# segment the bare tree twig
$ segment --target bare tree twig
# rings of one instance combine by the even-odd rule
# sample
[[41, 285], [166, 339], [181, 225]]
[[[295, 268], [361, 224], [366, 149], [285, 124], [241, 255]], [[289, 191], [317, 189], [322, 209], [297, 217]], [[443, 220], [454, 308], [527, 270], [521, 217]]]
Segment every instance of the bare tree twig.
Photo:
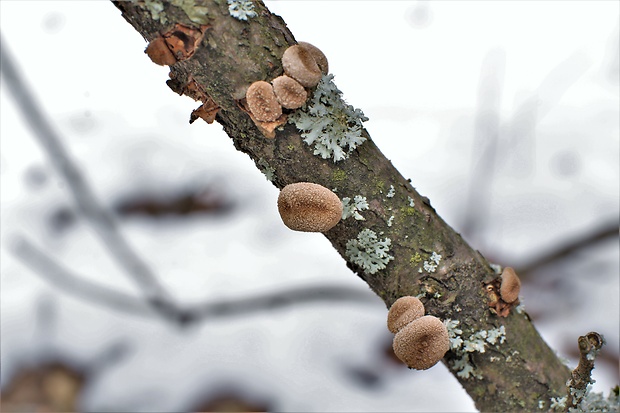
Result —
[[588, 390], [588, 385], [592, 383], [591, 373], [594, 368], [594, 361], [597, 354], [605, 343], [603, 336], [595, 332], [591, 332], [578, 338], [578, 342], [580, 354], [580, 358], [578, 366], [573, 371], [570, 379], [567, 384], [568, 390], [568, 401], [566, 404], [566, 412], [579, 406], [587, 394]]
[[619, 222], [615, 221], [604, 223], [592, 231], [579, 238], [574, 239], [559, 246], [555, 249], [545, 253], [537, 257], [523, 265], [517, 267], [517, 271], [522, 278], [526, 277], [530, 273], [537, 269], [567, 257], [582, 249], [590, 247], [594, 244], [609, 238], [618, 237], [620, 234]]
[[[177, 320], [180, 325], [187, 325], [222, 317], [238, 316], [305, 304], [323, 302], [369, 304], [383, 302], [370, 292], [345, 286], [331, 285], [312, 285], [300, 287], [290, 288], [279, 291], [264, 293], [247, 297], [211, 301], [207, 303], [194, 305], [180, 312], [182, 316]], [[13, 254], [36, 274], [54, 286], [83, 300], [97, 304], [109, 309], [139, 316], [155, 316], [160, 315], [151, 306], [134, 296], [86, 279], [66, 268], [41, 251], [24, 237], [16, 237], [9, 248]]]
[[178, 311], [177, 305], [163, 288], [149, 267], [132, 248], [119, 231], [117, 224], [110, 212], [102, 206], [69, 154], [62, 145], [60, 138], [37, 103], [35, 98], [20, 75], [19, 71], [7, 49], [5, 40], [0, 38], [0, 70], [6, 86], [13, 97], [26, 123], [48, 155], [51, 162], [67, 183], [78, 209], [86, 218], [102, 241], [107, 249], [120, 266], [136, 283], [143, 291], [150, 303], [161, 311], [169, 316]]

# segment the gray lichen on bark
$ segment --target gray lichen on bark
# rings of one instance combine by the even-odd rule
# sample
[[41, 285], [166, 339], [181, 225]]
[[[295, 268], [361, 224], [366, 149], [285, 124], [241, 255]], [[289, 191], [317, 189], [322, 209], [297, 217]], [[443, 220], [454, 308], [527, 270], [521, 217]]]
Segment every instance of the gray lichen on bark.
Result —
[[[497, 277], [488, 262], [440, 218], [427, 199], [419, 194], [380, 151], [366, 131], [361, 132], [367, 140], [353, 151], [348, 158], [337, 163], [313, 154], [313, 150], [303, 142], [299, 131], [290, 122], [277, 129], [275, 139], [266, 139], [239, 104], [251, 82], [259, 80], [270, 80], [282, 74], [280, 58], [287, 47], [297, 42], [281, 18], [273, 14], [259, 1], [254, 2], [256, 16], [244, 21], [230, 17], [226, 0], [202, 1], [184, 2], [181, 8], [174, 2], [160, 3], [156, 16], [151, 12], [154, 1], [114, 2], [128, 22], [148, 41], [171, 29], [175, 23], [197, 28], [196, 13], [187, 11], [190, 2], [204, 14], [200, 24], [207, 26], [202, 41], [192, 57], [172, 64], [169, 85], [176, 93], [186, 93], [186, 85], [193, 79], [220, 108], [216, 118], [231, 138], [235, 147], [250, 156], [260, 170], [269, 165], [273, 184], [279, 188], [291, 183], [306, 181], [337, 189], [339, 197], [365, 196], [370, 208], [364, 212], [365, 220], [345, 219], [324, 234], [346, 261], [346, 244], [366, 228], [391, 240], [390, 253], [394, 258], [384, 269], [370, 275], [349, 260], [346, 264], [389, 306], [398, 298], [405, 295], [420, 296], [428, 313], [443, 319], [458, 320], [463, 337], [504, 326], [507, 335], [504, 343], [487, 347], [486, 351], [468, 353], [469, 361], [476, 372], [476, 377], [457, 377], [481, 411], [538, 411], [540, 401], [562, 393], [570, 372], [541, 338], [526, 314], [513, 313], [504, 319], [490, 313], [484, 285]], [[452, 369], [459, 356], [450, 350], [443, 362]], [[427, 264], [434, 254], [442, 256], [432, 272]]]

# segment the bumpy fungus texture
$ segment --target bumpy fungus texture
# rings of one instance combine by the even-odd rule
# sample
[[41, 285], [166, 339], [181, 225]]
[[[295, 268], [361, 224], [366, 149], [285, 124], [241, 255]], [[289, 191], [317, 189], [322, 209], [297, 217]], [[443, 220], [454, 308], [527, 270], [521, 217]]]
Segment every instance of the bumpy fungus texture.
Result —
[[342, 204], [339, 198], [330, 190], [320, 185], [306, 182], [290, 184], [282, 189], [278, 198], [278, 209], [281, 217], [285, 225], [292, 230], [307, 232], [325, 232], [332, 228], [340, 221], [342, 213]]
[[305, 87], [311, 88], [316, 86], [321, 79], [322, 75], [321, 71], [315, 59], [307, 49], [299, 45], [294, 45], [286, 49], [282, 57], [282, 63], [285, 74], [296, 80]]
[[501, 275], [500, 295], [503, 300], [508, 303], [513, 303], [517, 301], [520, 290], [521, 285], [520, 280], [514, 270], [510, 267], [505, 267]]
[[265, 81], [258, 81], [251, 84], [246, 93], [246, 99], [248, 107], [255, 119], [261, 122], [272, 122], [279, 118], [282, 114], [282, 108], [275, 95], [272, 85]]
[[329, 72], [329, 68], [327, 59], [324, 53], [320, 49], [313, 45], [309, 43], [305, 42], [299, 42], [298, 45], [302, 47], [308, 51], [312, 56], [315, 60], [319, 68], [324, 75], [327, 75]]
[[394, 337], [393, 348], [395, 353], [398, 358], [411, 368], [419, 370], [424, 370], [433, 366], [442, 359], [445, 354], [449, 349], [450, 345], [449, 337], [447, 329], [441, 320], [433, 316], [428, 315], [419, 318], [413, 321], [400, 330]]
[[388, 313], [387, 325], [390, 332], [397, 333], [408, 324], [424, 315], [425, 311], [423, 304], [418, 298], [411, 296], [403, 296], [394, 302]]
[[287, 109], [296, 109], [304, 105], [308, 97], [308, 95], [304, 87], [298, 82], [292, 78], [285, 75], [276, 78], [272, 81], [274, 93], [281, 106]]

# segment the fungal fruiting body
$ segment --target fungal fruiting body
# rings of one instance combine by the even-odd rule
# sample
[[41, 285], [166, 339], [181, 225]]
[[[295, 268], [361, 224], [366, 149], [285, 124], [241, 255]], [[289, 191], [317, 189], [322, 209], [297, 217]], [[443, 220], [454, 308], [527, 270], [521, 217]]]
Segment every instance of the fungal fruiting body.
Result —
[[411, 296], [402, 296], [392, 304], [388, 313], [387, 325], [390, 332], [396, 333], [409, 323], [423, 316], [425, 311], [423, 304], [418, 298]]
[[329, 68], [327, 59], [324, 53], [320, 49], [313, 45], [309, 43], [305, 42], [298, 42], [298, 45], [305, 49], [315, 60], [321, 72], [325, 75], [329, 73]]
[[306, 182], [290, 184], [282, 189], [278, 198], [278, 209], [281, 217], [285, 225], [292, 230], [307, 232], [325, 232], [332, 228], [340, 221], [342, 214], [342, 204], [338, 196], [328, 189], [320, 185]]
[[255, 119], [261, 122], [272, 122], [279, 118], [282, 114], [282, 108], [275, 95], [272, 85], [265, 81], [256, 81], [250, 85], [246, 93], [246, 99], [248, 107]]
[[510, 267], [505, 267], [501, 275], [500, 295], [503, 300], [508, 303], [513, 303], [517, 301], [520, 290], [521, 283], [514, 269]]
[[429, 315], [425, 315], [409, 323], [396, 333], [393, 343], [393, 348], [395, 355], [409, 367], [418, 370], [425, 370], [433, 366], [441, 360], [450, 347], [450, 343], [447, 330], [442, 321], [436, 317]]
[[488, 305], [493, 313], [501, 317], [506, 317], [510, 314], [510, 310], [519, 304], [520, 281], [517, 275], [513, 269], [509, 267], [505, 267], [499, 277], [497, 277], [489, 283], [485, 285], [487, 294], [490, 300]]
[[282, 64], [285, 74], [296, 80], [305, 87], [311, 88], [316, 86], [321, 79], [322, 74], [317, 62], [310, 51], [301, 45], [294, 45], [286, 49], [282, 57]]
[[299, 82], [288, 76], [284, 75], [276, 78], [272, 81], [274, 93], [281, 106], [287, 109], [296, 109], [304, 105], [307, 99], [308, 95], [304, 87]]

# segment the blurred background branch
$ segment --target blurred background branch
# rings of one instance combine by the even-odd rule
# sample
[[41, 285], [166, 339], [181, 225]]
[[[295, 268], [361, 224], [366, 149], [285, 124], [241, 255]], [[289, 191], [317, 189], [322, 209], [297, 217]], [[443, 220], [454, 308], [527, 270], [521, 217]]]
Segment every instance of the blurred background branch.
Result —
[[[330, 285], [310, 285], [301, 287], [290, 288], [264, 293], [257, 293], [250, 296], [230, 299], [216, 299], [200, 304], [186, 305], [181, 313], [183, 317], [176, 320], [181, 326], [210, 320], [222, 317], [240, 316], [305, 304], [329, 302], [334, 303], [380, 304], [381, 300], [369, 291], [346, 286]], [[20, 261], [52, 286], [83, 300], [100, 305], [110, 310], [141, 316], [155, 316], [160, 314], [139, 298], [95, 282], [74, 273], [43, 252], [24, 237], [19, 236], [14, 238], [10, 247], [11, 251]]]
[[67, 151], [63, 146], [60, 138], [37, 103], [34, 96], [23, 79], [9, 51], [4, 39], [0, 34], [0, 70], [5, 84], [19, 109], [25, 123], [30, 128], [38, 142], [48, 155], [52, 164], [67, 183], [77, 208], [81, 212], [100, 238], [104, 246], [128, 276], [133, 279], [142, 290], [149, 303], [166, 317], [178, 318], [180, 310], [160, 284], [153, 272], [134, 250], [122, 235], [114, 218], [101, 204]]

